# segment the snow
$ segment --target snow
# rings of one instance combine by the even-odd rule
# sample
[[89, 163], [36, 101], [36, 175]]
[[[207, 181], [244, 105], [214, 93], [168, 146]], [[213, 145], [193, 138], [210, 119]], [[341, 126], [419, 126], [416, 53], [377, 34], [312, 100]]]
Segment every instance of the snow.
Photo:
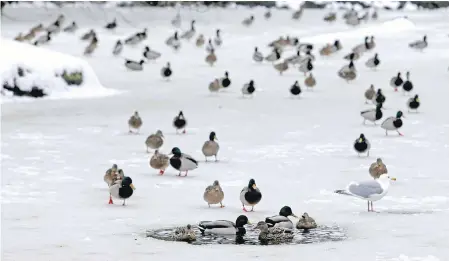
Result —
[[[379, 11], [379, 20], [350, 29], [341, 19], [330, 25], [321, 20], [326, 10], [305, 10], [301, 21], [291, 21], [291, 10], [273, 10], [272, 20], [263, 19], [264, 8], [251, 10], [257, 19], [252, 27], [244, 28], [240, 22], [251, 13], [248, 9], [209, 9], [205, 12], [189, 9], [182, 9], [183, 27], [187, 29], [189, 19], [196, 18], [198, 32], [210, 38], [217, 27], [222, 29], [223, 46], [217, 49], [218, 63], [212, 68], [204, 63], [206, 52], [185, 41], [177, 53], [163, 43], [173, 31], [169, 21], [176, 13], [176, 9], [125, 9], [121, 11], [130, 21], [129, 25], [118, 16], [119, 28], [113, 33], [100, 29], [115, 15], [114, 9], [85, 13], [76, 8], [49, 9], [16, 7], [3, 10], [13, 21], [2, 18], [2, 37], [10, 39], [41, 21], [46, 25], [64, 11], [67, 23], [74, 19], [80, 24], [80, 31], [73, 35], [62, 33], [44, 48], [80, 57], [85, 46], [78, 37], [92, 27], [99, 31], [99, 49], [87, 60], [103, 85], [124, 93], [99, 99], [70, 99], [58, 102], [46, 100], [24, 104], [12, 103], [2, 104], [2, 260], [135, 260], [252, 260], [282, 260], [301, 259], [313, 261], [444, 261], [449, 259], [448, 233], [449, 199], [448, 194], [449, 120], [447, 115], [449, 91], [447, 22], [447, 11]], [[253, 223], [277, 213], [282, 206], [289, 205], [297, 215], [307, 212], [320, 224], [341, 226], [349, 237], [346, 241], [290, 246], [196, 246], [144, 238], [144, 230], [196, 223], [201, 220], [234, 219], [242, 213], [238, 193], [253, 177], [263, 194], [263, 199], [248, 216]], [[318, 83], [313, 92], [304, 90], [300, 99], [291, 99], [288, 90], [296, 79], [303, 86], [304, 77], [295, 69], [290, 69], [280, 76], [269, 63], [256, 64], [250, 59], [255, 45], [265, 54], [269, 53], [268, 42], [286, 34], [312, 37], [304, 40], [320, 43], [333, 41], [339, 32], [344, 50], [330, 57], [316, 57], [314, 73]], [[167, 138], [161, 152], [168, 152], [174, 145], [201, 161], [199, 167], [184, 178], [176, 177], [177, 172], [170, 168], [163, 177], [148, 166], [149, 155], [145, 151], [144, 139], [159, 128]], [[348, 182], [368, 179], [368, 166], [381, 156], [391, 175], [397, 178], [384, 198], [374, 204], [375, 213], [367, 213], [365, 201], [334, 194], [334, 190], [344, 188]], [[391, 134], [387, 137], [379, 126], [363, 126], [360, 111], [373, 107], [365, 104], [363, 94], [370, 84], [383, 89], [387, 99], [383, 117], [393, 116], [399, 108], [405, 113], [403, 137]], [[348, 62], [341, 59], [371, 31], [375, 35], [381, 64], [376, 72], [364, 67], [364, 62], [375, 53], [366, 53], [356, 64], [359, 76], [349, 84], [337, 77], [336, 71]], [[112, 163], [117, 163], [133, 180], [136, 190], [126, 207], [107, 204], [109, 195], [102, 176]], [[410, 70], [416, 93], [420, 95], [422, 106], [418, 114], [406, 112], [407, 97], [389, 87], [389, 79], [398, 72]], [[145, 27], [149, 29], [148, 41], [138, 46], [126, 48], [121, 58], [111, 56], [113, 43]], [[161, 52], [161, 59], [146, 64], [143, 72], [128, 72], [123, 64], [123, 58], [140, 59], [144, 45]], [[205, 187], [219, 179], [225, 193], [224, 208], [208, 208], [202, 197]], [[219, 163], [204, 163], [200, 148], [212, 130], [216, 132], [220, 144]], [[372, 150], [369, 158], [357, 157], [351, 144], [363, 132], [371, 142]], [[229, 70], [232, 86], [215, 96], [209, 93], [208, 84]], [[140, 135], [128, 135], [127, 120], [136, 109], [144, 119]], [[188, 121], [187, 135], [176, 135], [171, 120], [182, 109]], [[429, 47], [422, 52], [409, 49], [407, 43], [421, 38], [424, 33], [428, 35]], [[255, 80], [256, 92], [253, 98], [241, 99], [240, 88], [251, 79]], [[161, 79], [159, 71], [169, 61], [175, 74], [169, 82]], [[284, 53], [285, 58], [293, 54], [292, 50]], [[404, 19], [393, 20], [406, 15], [410, 22]]]

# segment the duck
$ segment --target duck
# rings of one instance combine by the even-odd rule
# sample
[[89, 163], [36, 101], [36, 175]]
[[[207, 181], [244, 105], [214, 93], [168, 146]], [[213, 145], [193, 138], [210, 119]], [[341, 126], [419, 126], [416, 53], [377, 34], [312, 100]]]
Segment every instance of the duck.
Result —
[[174, 147], [171, 152], [172, 156], [173, 155], [170, 159], [170, 165], [175, 169], [179, 171], [180, 171], [178, 175], [179, 176], [181, 176], [181, 172], [185, 172], [184, 178], [189, 173], [187, 172], [195, 169], [198, 167], [198, 163], [194, 158], [189, 155], [182, 153], [180, 149], [178, 147]]
[[370, 42], [368, 42], [368, 46], [367, 50], [371, 50], [375, 48], [376, 44], [374, 40], [374, 36], [371, 36], [370, 38]]
[[242, 88], [242, 93], [243, 97], [246, 95], [252, 96], [252, 94], [253, 94], [255, 90], [254, 81], [252, 80], [250, 80], [250, 82], [246, 84], [245, 83], [243, 87]]
[[225, 77], [224, 77], [220, 79], [220, 83], [221, 87], [226, 88], [230, 86], [231, 84], [231, 80], [229, 79], [229, 75], [227, 71], [225, 71]]
[[173, 73], [169, 62], [167, 62], [166, 66], [161, 69], [161, 76], [166, 79], [168, 80], [172, 76], [172, 72]]
[[255, 228], [256, 229], [260, 230], [260, 232], [258, 236], [258, 238], [262, 244], [277, 244], [284, 243], [290, 241], [294, 238], [294, 234], [292, 229], [289, 229], [281, 227], [273, 227], [269, 228], [267, 223], [263, 221], [259, 221]]
[[424, 35], [423, 40], [413, 41], [415, 42], [409, 43], [409, 47], [416, 50], [422, 50], [428, 47], [427, 37], [428, 36]]
[[340, 77], [346, 80], [347, 82], [355, 79], [357, 76], [356, 70], [354, 64], [352, 60], [351, 60], [349, 64], [341, 68], [339, 72], [338, 73], [339, 77]]
[[313, 68], [312, 59], [309, 58], [306, 63], [302, 63], [299, 68], [299, 71], [304, 73], [305, 76], [307, 73], [312, 71], [314, 67]]
[[37, 33], [38, 33], [44, 30], [44, 27], [42, 23], [39, 24], [31, 28], [30, 32]]
[[141, 41], [146, 40], [148, 35], [147, 32], [148, 34], [148, 30], [147, 28], [143, 28], [145, 29], [141, 32], [136, 33], [136, 35], [139, 39]]
[[370, 143], [365, 137], [363, 133], [360, 135], [358, 139], [356, 139], [353, 146], [356, 151], [360, 157], [360, 153], [367, 153], [367, 156], [369, 156], [370, 144]]
[[390, 86], [394, 88], [395, 90], [396, 92], [397, 90], [397, 88], [401, 87], [404, 82], [402, 78], [401, 77], [401, 73], [399, 72], [398, 71], [397, 76], [391, 78], [390, 82]]
[[142, 40], [140, 35], [138, 34], [140, 33], [136, 33], [130, 36], [126, 39], [125, 39], [124, 43], [127, 45], [136, 45], [142, 41], [140, 40]]
[[13, 39], [16, 41], [20, 42], [24, 41], [24, 37], [23, 37], [22, 33], [20, 33]]
[[130, 198], [133, 194], [133, 192], [135, 188], [130, 177], [125, 177], [122, 179], [117, 179], [113, 185], [109, 187], [110, 197], [109, 204], [113, 204], [113, 202], [112, 197], [123, 200], [123, 207], [126, 203], [126, 199]]
[[279, 214], [271, 217], [267, 217], [265, 220], [266, 224], [267, 222], [268, 227], [280, 227], [284, 228], [293, 229], [293, 224], [291, 220], [287, 217], [292, 216], [298, 218], [292, 211], [291, 207], [287, 206], [285, 206], [280, 209]]
[[[320, 51], [320, 55], [324, 56], [328, 56], [342, 49], [342, 46], [339, 40], [335, 40], [333, 44], [326, 44]], [[345, 59], [349, 59], [350, 58], [347, 54], [348, 57], [346, 58], [345, 56]]]
[[219, 91], [221, 87], [220, 82], [218, 79], [216, 79], [210, 83], [209, 86], [209, 91], [212, 92], [217, 92]]
[[52, 38], [52, 34], [51, 32], [47, 32], [47, 34], [39, 37], [33, 44], [33, 45], [38, 46], [48, 43]]
[[84, 51], [84, 55], [90, 55], [94, 52], [97, 47], [98, 43], [98, 40], [96, 36], [94, 36], [89, 44], [85, 49]]
[[269, 55], [265, 57], [265, 60], [271, 62], [273, 62], [279, 60], [281, 58], [281, 54], [278, 48], [274, 48], [273, 52]]
[[202, 34], [200, 34], [196, 40], [196, 46], [198, 47], [202, 47], [204, 45], [205, 41], [204, 35]]
[[118, 39], [115, 45], [112, 53], [114, 53], [112, 54], [116, 56], [118, 55], [122, 52], [123, 48], [123, 43], [119, 40]]
[[305, 78], [304, 83], [306, 85], [307, 89], [311, 88], [312, 90], [314, 86], [315, 88], [316, 83], [316, 80], [311, 72], [310, 72], [308, 77]]
[[222, 202], [224, 198], [224, 193], [222, 189], [218, 180], [215, 180], [212, 185], [207, 186], [203, 195], [203, 199], [205, 200], [209, 207], [209, 209], [211, 204], [220, 204], [220, 208], [223, 208], [224, 206]]
[[364, 95], [366, 100], [365, 99], [365, 103], [369, 103], [366, 101], [372, 101], [374, 99], [376, 92], [374, 88], [374, 86], [372, 83], [369, 88], [365, 91]]
[[312, 217], [309, 216], [307, 212], [305, 212], [298, 221], [296, 225], [297, 230], [298, 229], [302, 229], [306, 231], [317, 228], [317, 225], [315, 221]]
[[365, 110], [361, 112], [361, 115], [364, 119], [363, 124], [367, 123], [366, 122], [366, 120], [368, 120], [374, 123], [374, 125], [376, 125], [376, 121], [380, 120], [383, 116], [382, 107], [382, 103], [378, 103], [375, 109]]
[[213, 51], [214, 50], [215, 50], [214, 46], [213, 46], [211, 38], [210, 40], [209, 38], [208, 43], [206, 47], [206, 51], [209, 53]]
[[214, 64], [217, 60], [217, 58], [215, 54], [214, 49], [212, 49], [210, 53], [207, 55], [205, 59], [206, 63], [207, 63], [211, 66], [215, 65]]
[[399, 130], [403, 125], [401, 118], [404, 117], [404, 116], [401, 110], [396, 113], [396, 117], [389, 117], [386, 119], [384, 121], [381, 125], [382, 128], [386, 130], [385, 131], [386, 135], [388, 135], [388, 131], [391, 131], [396, 130], [400, 136], [403, 136], [403, 134], [399, 132]]
[[290, 91], [291, 94], [295, 96], [299, 95], [302, 91], [299, 85], [298, 81], [294, 81], [296, 82], [291, 86]]
[[267, 10], [264, 14], [264, 18], [268, 20], [269, 19], [270, 19], [272, 15], [271, 10]]
[[359, 53], [359, 54], [364, 52], [368, 50], [370, 45], [369, 44], [369, 36], [366, 36], [364, 40], [364, 43], [362, 44], [360, 44], [354, 47], [352, 50], [354, 53]]
[[86, 33], [82, 35], [80, 39], [84, 41], [91, 40], [92, 37], [96, 35], [95, 31], [92, 29]]
[[28, 41], [32, 40], [36, 35], [36, 32], [31, 30], [29, 33], [23, 36], [23, 40]]
[[78, 28], [78, 27], [75, 21], [72, 22], [72, 23], [63, 29], [64, 32], [71, 33], [75, 32]]
[[156, 150], [161, 148], [164, 142], [164, 136], [161, 130], [157, 130], [157, 132], [148, 136], [145, 142], [146, 146], [146, 150], [148, 154], [148, 148], [154, 149]]
[[300, 59], [302, 58], [299, 50], [298, 50], [295, 55], [293, 55], [285, 59], [284, 61], [286, 61], [291, 64], [298, 64], [300, 63]]
[[312, 59], [310, 60], [313, 61], [315, 60], [315, 56], [311, 53], [311, 50], [306, 50], [305, 53], [305, 55], [299, 58], [298, 61], [299, 64], [303, 64], [303, 63], [307, 62], [308, 59]]
[[113, 164], [111, 168], [110, 168], [106, 171], [104, 177], [104, 181], [108, 184], [108, 188], [109, 187], [114, 184], [114, 183], [117, 179], [117, 172], [118, 168], [117, 164]]
[[138, 111], [135, 111], [133, 115], [129, 118], [128, 123], [129, 129], [129, 133], [132, 133], [134, 128], [137, 132], [138, 133], [143, 123], [142, 120], [139, 115]]
[[251, 206], [251, 210], [249, 211], [254, 211], [254, 206], [258, 204], [262, 198], [262, 194], [259, 189], [257, 187], [254, 179], [250, 179], [248, 185], [241, 190], [240, 195], [240, 200], [242, 204], [243, 208], [243, 211], [247, 212], [247, 210], [244, 206]]
[[206, 159], [206, 163], [207, 162], [207, 158], [210, 157], [214, 156], [215, 157], [215, 161], [218, 161], [217, 156], [220, 147], [217, 141], [216, 133], [212, 131], [209, 136], [209, 140], [204, 143], [202, 149], [202, 151]]
[[413, 87], [413, 83], [410, 80], [410, 73], [408, 70], [406, 73], [406, 80], [403, 84], [402, 86], [403, 90], [403, 91], [408, 92], [408, 93], [412, 91]]
[[117, 26], [117, 21], [115, 17], [112, 22], [109, 22], [109, 23], [105, 25], [105, 29], [111, 30], [116, 28]]
[[158, 149], [156, 149], [153, 155], [150, 159], [149, 164], [152, 168], [160, 171], [159, 174], [162, 175], [164, 174], [166, 169], [170, 164], [170, 157], [162, 153], [160, 153]]
[[242, 23], [243, 25], [248, 26], [252, 25], [254, 21], [254, 17], [252, 14], [251, 16], [243, 20]]
[[48, 32], [55, 34], [59, 33], [61, 29], [61, 22], [58, 20], [56, 20], [56, 21], [47, 27], [46, 30]]
[[173, 121], [173, 125], [176, 129], [176, 133], [178, 134], [178, 130], [184, 129], [183, 130], [184, 135], [186, 133], [186, 129], [185, 128], [187, 124], [187, 122], [182, 111], [180, 111], [178, 115], [178, 116], [175, 117]]
[[151, 60], [155, 60], [161, 57], [161, 53], [157, 52], [153, 50], [151, 50], [149, 46], [146, 46], [144, 49], [143, 55], [146, 59]]
[[195, 22], [197, 21], [193, 20], [191, 22], [191, 29], [188, 31], [187, 31], [181, 35], [181, 38], [184, 39], [190, 40], [194, 35], [196, 31], [195, 28]]
[[327, 14], [323, 19], [324, 21], [328, 22], [332, 22], [336, 21], [336, 14], [335, 12], [331, 12]]
[[216, 31], [216, 35], [214, 39], [214, 42], [215, 46], [221, 46], [222, 44], [222, 39], [220, 33], [221, 33], [220, 29], [217, 29]]
[[288, 64], [288, 62], [284, 60], [283, 62], [275, 64], [273, 66], [280, 74], [281, 76], [283, 73], [283, 72], [287, 71], [289, 67]]
[[366, 61], [365, 65], [369, 68], [370, 68], [374, 69], [378, 67], [380, 63], [380, 60], [378, 58], [378, 54], [376, 53], [373, 58], [370, 58], [370, 59]]
[[382, 90], [379, 88], [377, 91], [376, 95], [375, 96], [375, 100], [373, 100], [377, 103], [375, 104], [385, 103], [386, 99], [386, 98], [383, 94]]
[[171, 24], [175, 27], [180, 27], [181, 23], [181, 17], [179, 13], [177, 13], [175, 17], [171, 20]]
[[415, 110], [417, 112], [420, 105], [420, 100], [418, 94], [417, 94], [412, 98], [410, 98], [407, 102], [408, 110], [410, 113], [410, 110]]
[[378, 18], [378, 12], [375, 10], [374, 10], [371, 16], [372, 21], [373, 20], [377, 20]]
[[178, 32], [175, 32], [173, 36], [169, 37], [166, 41], [166, 44], [171, 47], [176, 51], [177, 50], [181, 47], [181, 43], [178, 36]]
[[244, 226], [248, 224], [251, 224], [248, 219], [246, 215], [239, 215], [236, 220], [235, 223], [231, 221], [226, 220], [206, 221], [200, 221], [198, 227], [202, 234], [203, 235], [237, 235], [242, 236], [246, 234], [246, 230]]
[[344, 57], [345, 60], [355, 61], [359, 59], [360, 58], [360, 54], [355, 52], [352, 52], [350, 53], [345, 56]]
[[299, 18], [301, 18], [304, 8], [303, 10], [302, 6], [292, 14], [292, 19], [295, 20], [299, 20]]
[[134, 61], [126, 59], [125, 60], [125, 68], [126, 66], [129, 70], [136, 71], [142, 71], [143, 69], [143, 65], [145, 62], [146, 61], [142, 60], [139, 62]]
[[369, 173], [373, 179], [377, 179], [383, 174], [387, 174], [388, 172], [386, 165], [383, 162], [381, 158], [377, 158], [376, 162], [372, 163], [369, 168]]
[[263, 55], [262, 53], [258, 51], [258, 47], [256, 47], [255, 46], [253, 55], [252, 57], [254, 61], [259, 63], [263, 61], [264, 59]]
[[176, 228], [172, 236], [172, 239], [175, 241], [189, 242], [188, 243], [195, 241], [196, 239], [196, 235], [190, 224], [189, 224], [185, 227], [180, 227]]

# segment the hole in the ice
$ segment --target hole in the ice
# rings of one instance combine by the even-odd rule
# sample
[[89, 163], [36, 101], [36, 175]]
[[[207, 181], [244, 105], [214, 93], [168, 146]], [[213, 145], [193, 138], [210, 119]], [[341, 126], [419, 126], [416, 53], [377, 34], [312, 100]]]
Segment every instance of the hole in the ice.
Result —
[[[304, 230], [295, 230], [295, 236], [291, 241], [280, 243], [285, 245], [308, 244], [336, 241], [342, 241], [348, 238], [343, 228], [336, 226], [318, 226], [317, 228], [306, 231]], [[202, 235], [198, 228], [196, 226], [192, 226], [193, 231], [195, 232], [196, 237], [195, 241], [187, 242], [194, 245], [230, 244], [259, 245], [273, 245], [279, 243], [270, 243], [260, 242], [258, 238], [259, 230], [254, 229], [253, 225], [246, 226], [246, 235], [242, 237], [218, 235]], [[146, 237], [167, 241], [176, 241], [173, 236], [177, 227], [169, 228], [150, 230], [146, 231]]]

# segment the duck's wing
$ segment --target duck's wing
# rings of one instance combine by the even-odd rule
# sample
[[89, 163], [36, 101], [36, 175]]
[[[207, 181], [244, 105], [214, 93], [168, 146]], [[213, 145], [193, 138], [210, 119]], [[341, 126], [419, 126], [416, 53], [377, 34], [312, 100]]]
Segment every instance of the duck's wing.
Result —
[[224, 228], [235, 227], [235, 225], [232, 221], [222, 220], [217, 220], [215, 221], [201, 221], [198, 226], [201, 228], [206, 229], [220, 228]]
[[279, 215], [274, 215], [276, 216], [268, 217], [265, 220], [265, 221], [269, 227], [273, 227], [274, 226], [278, 223], [282, 222], [286, 222], [290, 221], [287, 217]]

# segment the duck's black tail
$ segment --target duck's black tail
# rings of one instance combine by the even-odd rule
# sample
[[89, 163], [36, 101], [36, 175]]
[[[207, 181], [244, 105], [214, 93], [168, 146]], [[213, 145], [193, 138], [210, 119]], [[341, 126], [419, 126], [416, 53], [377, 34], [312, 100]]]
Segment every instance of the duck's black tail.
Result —
[[350, 195], [347, 191], [343, 190], [337, 190], [333, 192], [335, 193], [345, 195]]

